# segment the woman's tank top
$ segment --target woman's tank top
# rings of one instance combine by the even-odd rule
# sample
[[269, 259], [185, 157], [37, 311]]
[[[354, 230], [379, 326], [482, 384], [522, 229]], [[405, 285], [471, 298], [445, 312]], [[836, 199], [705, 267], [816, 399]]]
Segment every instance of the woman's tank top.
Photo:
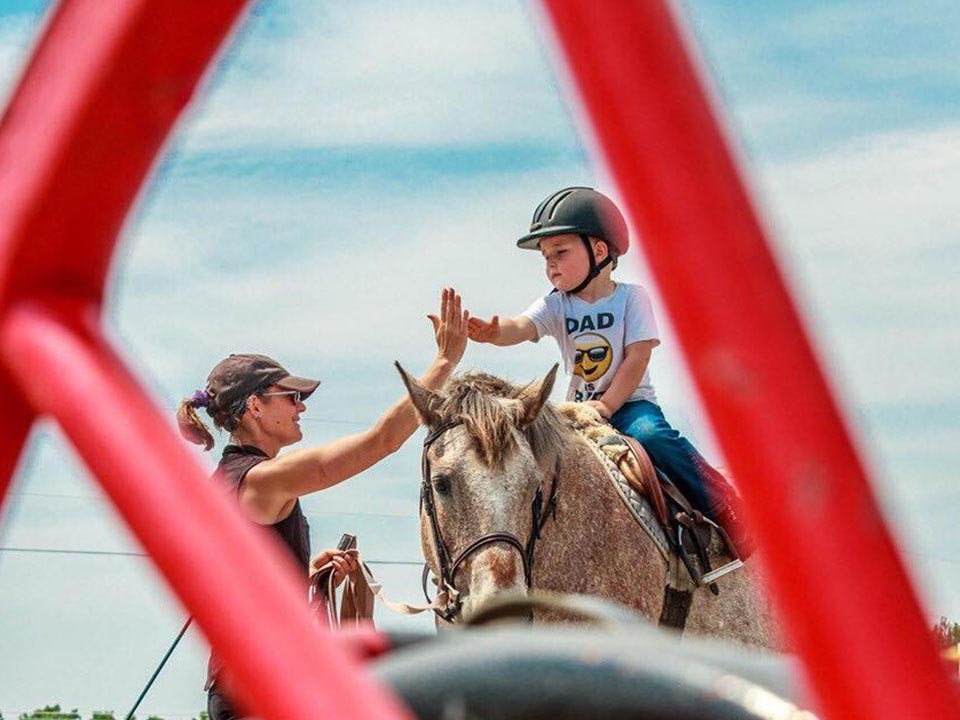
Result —
[[[297, 499], [290, 514], [282, 520], [266, 527], [276, 533], [284, 545], [289, 549], [298, 565], [303, 569], [304, 579], [309, 572], [310, 552], [309, 526]], [[239, 494], [243, 482], [248, 472], [256, 465], [269, 458], [262, 450], [253, 446], [228, 445], [224, 450], [214, 477], [218, 475], [229, 483], [235, 495]], [[223, 665], [215, 653], [211, 652], [205, 689], [210, 689]]]
[[[283, 543], [290, 551], [306, 576], [309, 570], [310, 551], [309, 526], [297, 499], [290, 514], [282, 520], [274, 524], [267, 526], [277, 534]], [[242, 446], [228, 445], [224, 450], [216, 472], [225, 478], [237, 495], [247, 473], [256, 465], [269, 457], [257, 447], [246, 445]]]

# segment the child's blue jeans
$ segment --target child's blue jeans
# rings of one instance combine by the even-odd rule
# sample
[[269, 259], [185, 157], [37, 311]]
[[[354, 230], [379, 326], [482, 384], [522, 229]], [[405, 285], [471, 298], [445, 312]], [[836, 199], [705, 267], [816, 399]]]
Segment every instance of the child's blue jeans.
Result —
[[619, 432], [632, 437], [641, 443], [655, 465], [667, 475], [688, 499], [694, 507], [713, 517], [726, 508], [728, 501], [722, 489], [727, 486], [727, 480], [705, 460], [689, 441], [668, 424], [658, 404], [643, 400], [625, 403], [611, 418], [611, 423]]

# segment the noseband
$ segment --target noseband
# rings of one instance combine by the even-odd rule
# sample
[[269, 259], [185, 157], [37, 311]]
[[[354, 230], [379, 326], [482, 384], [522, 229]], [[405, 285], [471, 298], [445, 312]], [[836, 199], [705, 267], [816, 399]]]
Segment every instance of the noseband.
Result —
[[[457, 419], [443, 423], [428, 434], [424, 441], [421, 462], [421, 510], [425, 507], [431, 525], [435, 552], [439, 564], [438, 597], [446, 596], [446, 605], [433, 611], [447, 622], [452, 622], [461, 609], [460, 593], [456, 588], [454, 580], [457, 570], [468, 557], [481, 548], [494, 543], [506, 543], [516, 549], [521, 555], [527, 589], [531, 587], [535, 544], [547, 519], [556, 515], [557, 476], [553, 479], [547, 504], [544, 510], [542, 484], [538, 487], [531, 506], [532, 521], [530, 537], [525, 544], [514, 534], [503, 531], [494, 532], [483, 535], [469, 543], [455, 558], [451, 558], [450, 552], [442, 536], [437, 514], [428, 453], [431, 446], [446, 431], [462, 424], [462, 420]], [[422, 576], [423, 591], [428, 602], [432, 602], [427, 591], [427, 582], [430, 570], [425, 563]]]

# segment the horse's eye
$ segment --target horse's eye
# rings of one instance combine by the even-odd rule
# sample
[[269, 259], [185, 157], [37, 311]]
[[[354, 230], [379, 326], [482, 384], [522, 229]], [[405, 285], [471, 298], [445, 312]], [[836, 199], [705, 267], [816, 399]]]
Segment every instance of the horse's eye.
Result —
[[434, 477], [433, 481], [433, 485], [436, 492], [443, 495], [449, 494], [451, 487], [450, 478], [445, 475], [439, 475]]

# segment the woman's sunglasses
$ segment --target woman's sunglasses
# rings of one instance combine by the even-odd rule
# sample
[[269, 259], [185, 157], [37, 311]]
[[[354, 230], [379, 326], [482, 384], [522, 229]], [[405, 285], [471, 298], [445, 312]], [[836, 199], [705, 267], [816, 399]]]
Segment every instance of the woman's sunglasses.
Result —
[[302, 401], [302, 392], [298, 390], [290, 390], [286, 391], [278, 391], [261, 393], [261, 397], [268, 396], [281, 396], [288, 395], [292, 396], [292, 400], [295, 405], [299, 405]]

